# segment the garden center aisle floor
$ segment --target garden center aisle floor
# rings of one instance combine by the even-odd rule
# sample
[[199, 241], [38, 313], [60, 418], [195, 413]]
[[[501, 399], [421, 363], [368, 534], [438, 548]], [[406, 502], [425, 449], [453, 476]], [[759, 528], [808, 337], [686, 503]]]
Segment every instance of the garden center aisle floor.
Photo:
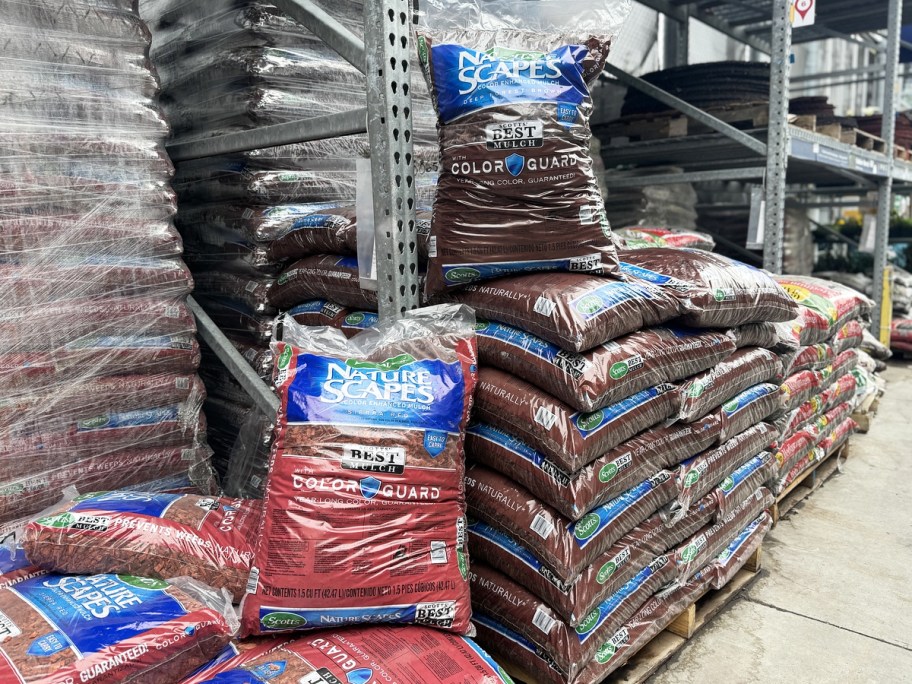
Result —
[[779, 522], [764, 542], [761, 578], [695, 636], [685, 649], [648, 681], [652, 684], [838, 683], [843, 684], [912, 682], [912, 363], [894, 361], [883, 375], [889, 384], [869, 433], [852, 437], [849, 456], [839, 472]]

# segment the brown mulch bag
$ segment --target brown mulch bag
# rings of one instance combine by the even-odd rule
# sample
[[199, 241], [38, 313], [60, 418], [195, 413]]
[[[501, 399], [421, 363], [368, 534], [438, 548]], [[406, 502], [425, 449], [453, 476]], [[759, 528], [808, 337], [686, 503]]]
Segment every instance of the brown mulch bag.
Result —
[[779, 386], [771, 383], [764, 383], [754, 386], [740, 393], [723, 405], [717, 413], [720, 418], [722, 426], [720, 436], [720, 441], [724, 442], [731, 439], [736, 435], [746, 430], [751, 426], [765, 420], [779, 411], [781, 403]]
[[714, 367], [690, 378], [681, 384], [682, 407], [679, 416], [682, 421], [690, 421], [703, 416], [749, 387], [765, 382], [782, 380], [782, 364], [779, 356], [770, 350], [758, 347], [748, 347], [739, 349]]
[[339, 327], [351, 310], [325, 299], [312, 299], [291, 307], [287, 312], [298, 324], [309, 326], [322, 326]]
[[242, 597], [251, 567], [253, 538], [260, 521], [261, 502], [256, 500], [219, 498], [189, 495], [159, 494], [135, 491], [115, 491], [83, 495], [50, 511], [27, 526], [21, 542], [32, 562], [48, 570], [73, 574], [116, 573], [161, 579], [188, 576], [214, 588], [226, 588], [237, 602]]
[[511, 535], [540, 559], [562, 581], [569, 582], [619, 539], [674, 497], [675, 485], [670, 471], [660, 471], [614, 499], [592, 510], [578, 522], [571, 522], [508, 478], [488, 468], [474, 464], [466, 470], [466, 503], [471, 516]]
[[338, 207], [324, 209], [295, 219], [290, 228], [280, 236], [269, 242], [267, 253], [270, 259], [277, 261], [284, 261], [303, 258], [312, 254], [356, 254], [356, 213], [354, 207]]
[[640, 330], [608, 342], [582, 354], [568, 352], [534, 335], [501, 323], [480, 321], [476, 328], [480, 363], [504, 370], [537, 386], [580, 411], [592, 412], [659, 383], [679, 380], [714, 366], [737, 349], [730, 333], [726, 331], [705, 331], [666, 327]]
[[580, 274], [553, 272], [503, 278], [490, 283], [474, 284], [445, 298], [471, 306], [479, 317], [508, 324], [539, 337], [566, 351], [583, 352], [620, 336], [663, 323], [680, 315], [684, 309], [680, 300], [671, 293], [644, 282], [628, 282]]
[[326, 299], [345, 307], [360, 309], [377, 310], [377, 292], [361, 289], [357, 259], [350, 256], [326, 255], [316, 255], [303, 258], [291, 264], [279, 276], [268, 294], [270, 304], [279, 309], [288, 309], [304, 302], [316, 299]]
[[592, 413], [579, 412], [527, 382], [496, 369], [484, 366], [480, 371], [475, 397], [474, 418], [509, 433], [550, 458], [567, 472], [575, 472], [627, 439], [677, 414], [680, 401], [677, 388], [667, 383], [652, 387]]
[[717, 520], [723, 520], [736, 510], [759, 488], [774, 479], [778, 469], [778, 462], [770, 452], [762, 452], [744, 463], [728, 475], [711, 493], [717, 499]]
[[623, 274], [671, 289], [684, 299], [687, 309], [683, 320], [689, 325], [700, 327], [731, 327], [756, 322], [782, 322], [791, 320], [797, 315], [798, 307], [787, 294], [768, 273], [720, 255], [701, 250], [653, 248], [619, 251]]
[[736, 538], [707, 566], [712, 576], [712, 589], [720, 589], [733, 579], [738, 572], [761, 545], [766, 535], [772, 527], [773, 519], [769, 512], [764, 511], [740, 532]]
[[542, 454], [503, 431], [483, 423], [478, 423], [468, 428], [466, 440], [466, 452], [471, 459], [507, 475], [571, 520], [577, 520], [590, 510], [627, 490], [662, 468], [670, 468], [702, 451], [717, 441], [721, 426], [718, 416], [711, 414], [695, 422], [653, 427], [620, 444], [574, 473], [566, 471]]

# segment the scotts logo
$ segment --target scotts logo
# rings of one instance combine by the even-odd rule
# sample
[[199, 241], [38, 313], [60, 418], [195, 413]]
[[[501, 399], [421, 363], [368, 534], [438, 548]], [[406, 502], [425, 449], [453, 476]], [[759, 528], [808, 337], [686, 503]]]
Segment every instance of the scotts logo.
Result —
[[614, 634], [609, 641], [604, 644], [596, 651], [595, 658], [596, 662], [603, 664], [609, 661], [616, 653], [619, 647], [629, 642], [629, 632], [627, 628], [623, 627]]
[[603, 584], [613, 575], [617, 568], [617, 565], [613, 561], [609, 561], [602, 566], [598, 572], [596, 579], [599, 584]]
[[138, 577], [129, 575], [117, 575], [118, 579], [125, 584], [132, 587], [149, 591], [160, 591], [168, 588], [168, 583], [160, 580], [142, 577]]
[[604, 415], [603, 411], [599, 410], [592, 413], [580, 415], [577, 419], [577, 425], [581, 430], [586, 431], [592, 430], [600, 425], [603, 419]]
[[560, 61], [554, 56], [538, 52], [525, 52], [501, 48], [493, 48], [483, 52], [471, 50], [464, 50], [459, 53], [459, 68], [457, 77], [461, 85], [459, 95], [466, 95], [475, 91], [480, 85], [497, 80], [525, 80], [560, 79], [562, 75], [559, 65]]
[[692, 561], [696, 556], [698, 552], [698, 548], [695, 544], [691, 544], [685, 547], [681, 553], [681, 557], [683, 561], [688, 562]]
[[721, 302], [726, 300], [727, 294], [725, 290], [721, 289], [715, 289], [714, 296], [715, 300]]
[[602, 301], [596, 296], [590, 295], [583, 298], [576, 303], [575, 308], [581, 313], [585, 315], [591, 315], [596, 313], [602, 309]]
[[97, 429], [105, 426], [110, 422], [110, 417], [106, 415], [104, 415], [84, 420], [77, 422], [77, 429]]
[[445, 279], [450, 282], [457, 283], [465, 283], [473, 281], [479, 278], [482, 274], [476, 269], [468, 267], [453, 268], [445, 273]]
[[739, 407], [739, 402], [736, 400], [732, 400], [723, 405], [724, 410], [729, 413], [736, 411]]
[[618, 467], [616, 463], [612, 462], [612, 463], [607, 464], [600, 469], [598, 476], [600, 482], [606, 483], [613, 479], [618, 474]]
[[357, 370], [373, 370], [383, 372], [394, 372], [415, 361], [414, 357], [408, 354], [403, 354], [389, 358], [381, 362], [372, 362], [353, 359], [346, 360], [346, 365]]
[[261, 618], [261, 624], [268, 629], [292, 629], [302, 627], [307, 624], [307, 620], [303, 617], [292, 613], [284, 612], [272, 612], [265, 615]]
[[69, 528], [76, 520], [75, 516], [69, 513], [61, 513], [63, 514], [40, 518], [34, 522], [38, 525], [58, 529]]
[[482, 331], [486, 329], [490, 325], [488, 321], [482, 319], [478, 319], [475, 324], [474, 329], [477, 331]]
[[733, 478], [729, 475], [718, 487], [724, 492], [728, 492], [732, 490], [735, 484]]
[[610, 377], [615, 380], [618, 380], [624, 377], [628, 372], [629, 368], [627, 362], [617, 362], [610, 367], [609, 372]]
[[696, 398], [700, 397], [705, 390], [706, 386], [703, 382], [695, 382], [688, 388], [687, 396], [691, 398]]
[[577, 633], [581, 635], [586, 634], [594, 629], [598, 623], [601, 615], [600, 610], [596, 608], [586, 616], [580, 624], [575, 628]]
[[691, 487], [699, 481], [701, 474], [697, 469], [689, 471], [684, 480], [684, 487], [687, 488]]
[[355, 325], [359, 324], [363, 322], [365, 318], [364, 314], [360, 313], [355, 313], [347, 315], [344, 322], [350, 325]]
[[574, 535], [577, 539], [584, 540], [589, 538], [598, 530], [601, 520], [599, 516], [594, 513], [590, 513], [575, 524], [574, 531]]
[[290, 345], [286, 345], [282, 351], [277, 361], [279, 369], [284, 369], [288, 367], [292, 358], [293, 354], [293, 350]]

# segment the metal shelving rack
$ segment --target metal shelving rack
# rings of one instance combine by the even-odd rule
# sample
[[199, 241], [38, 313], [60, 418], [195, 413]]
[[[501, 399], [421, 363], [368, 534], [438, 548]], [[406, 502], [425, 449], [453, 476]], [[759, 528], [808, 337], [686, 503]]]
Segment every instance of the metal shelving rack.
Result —
[[[783, 224], [787, 187], [793, 183], [838, 186], [843, 195], [878, 191], [874, 283], [884, 282], [892, 192], [912, 192], [912, 164], [893, 158], [900, 25], [904, 9], [912, 13], [912, 0], [893, 0], [873, 6], [849, 0], [818, 0], [816, 24], [792, 31], [787, 0], [637, 0], [672, 20], [665, 52], [681, 64], [686, 61], [689, 19], [693, 18], [770, 57], [769, 126], [765, 129], [742, 131], [652, 85], [611, 65], [605, 72], [627, 86], [639, 89], [718, 133], [610, 146], [613, 165], [674, 164], [685, 172], [609, 180], [609, 187], [630, 187], [635, 185], [761, 178], [764, 186], [765, 217], [762, 239], [764, 268], [781, 273], [783, 254]], [[837, 38], [859, 43], [851, 34], [887, 29], [885, 56], [882, 138], [885, 142], [885, 154], [862, 149], [788, 124], [791, 46], [795, 43]], [[881, 331], [883, 294], [878, 292], [873, 331]], [[873, 77], [875, 69], [868, 67], [859, 70]]]
[[[411, 119], [411, 10], [409, 0], [366, 0], [364, 4], [364, 41], [360, 39], [310, 0], [273, 0], [273, 4], [307, 28], [350, 63], [368, 76], [366, 106], [338, 114], [263, 127], [202, 140], [172, 145], [167, 149], [175, 162], [367, 132], [370, 141], [379, 301], [379, 312], [382, 318], [394, 318], [418, 306], [417, 243]], [[192, 297], [188, 303], [197, 319], [200, 337], [211, 347], [264, 413], [274, 415], [279, 409], [279, 400]]]

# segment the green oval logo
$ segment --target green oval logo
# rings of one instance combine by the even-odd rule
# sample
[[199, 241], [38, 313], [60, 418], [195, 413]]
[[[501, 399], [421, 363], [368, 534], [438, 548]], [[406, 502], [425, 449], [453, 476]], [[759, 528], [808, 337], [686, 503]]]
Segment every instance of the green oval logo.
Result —
[[592, 315], [600, 311], [603, 307], [602, 300], [595, 296], [592, 295], [581, 298], [576, 304], [576, 309], [581, 313], [585, 315]]
[[720, 302], [725, 300], [726, 299], [726, 295], [725, 291], [721, 289], [717, 289], [716, 291], [715, 289], [714, 296], [715, 300]]
[[685, 547], [681, 553], [681, 557], [685, 562], [689, 562], [693, 560], [696, 556], [698, 552], [697, 546], [692, 544]]
[[691, 384], [686, 395], [691, 398], [697, 398], [702, 395], [705, 389], [705, 385], [700, 382], [698, 382]]
[[596, 579], [599, 584], [603, 584], [613, 575], [617, 568], [617, 565], [613, 561], [609, 561], [602, 566], [598, 572]]
[[277, 361], [278, 367], [279, 369], [283, 369], [287, 368], [290, 363], [293, 353], [291, 345], [286, 345], [279, 357]]
[[457, 550], [457, 564], [460, 574], [465, 581], [468, 577], [468, 558], [467, 554], [460, 550]]
[[625, 362], [617, 362], [610, 367], [609, 372], [610, 377], [614, 380], [618, 380], [622, 378], [627, 374], [629, 370], [629, 365]]
[[454, 283], [465, 283], [473, 281], [479, 278], [482, 274], [477, 269], [466, 267], [451, 269], [445, 275], [445, 280]]
[[739, 406], [739, 402], [736, 400], [732, 400], [723, 405], [723, 409], [727, 412], [731, 413], [737, 410]]
[[611, 660], [617, 649], [614, 644], [608, 642], [599, 648], [595, 655], [595, 660], [600, 664], [604, 664]]
[[607, 464], [600, 469], [598, 477], [600, 482], [606, 483], [613, 479], [618, 474], [618, 466], [614, 462]]
[[578, 522], [577, 522], [574, 529], [574, 534], [577, 539], [584, 540], [592, 536], [598, 528], [600, 524], [600, 518], [597, 514], [589, 513]]
[[109, 423], [110, 419], [109, 415], [101, 415], [93, 418], [82, 420], [77, 422], [77, 427], [80, 429], [95, 429], [103, 427]]
[[485, 329], [488, 327], [489, 323], [487, 320], [481, 319], [477, 319], [474, 328], [477, 332]]
[[589, 431], [598, 427], [602, 422], [604, 415], [603, 410], [599, 410], [592, 413], [580, 415], [577, 420], [577, 426], [584, 431]]
[[701, 476], [700, 472], [696, 470], [689, 471], [684, 480], [684, 487], [687, 488], [691, 487], [698, 482]]
[[735, 484], [733, 478], [729, 476], [719, 485], [720, 489], [724, 492], [728, 492], [732, 490]]
[[363, 322], [365, 317], [363, 313], [356, 312], [348, 315], [345, 319], [345, 323], [352, 325], [357, 325]]
[[117, 575], [117, 578], [123, 583], [136, 588], [149, 591], [156, 590], [163, 590], [169, 587], [168, 583], [160, 580], [150, 578], [127, 575]]
[[69, 513], [64, 513], [41, 518], [35, 521], [37, 525], [59, 529], [63, 528], [67, 528], [75, 521], [75, 517]]
[[282, 273], [276, 281], [278, 285], [283, 285], [287, 283], [292, 277], [292, 273], [286, 272], [287, 273]]
[[601, 614], [599, 609], [596, 608], [586, 616], [586, 618], [575, 628], [577, 633], [582, 635], [587, 633], [594, 629], [598, 623]]
[[307, 624], [307, 620], [303, 617], [289, 612], [272, 612], [265, 615], [261, 618], [261, 625], [268, 629], [292, 629], [301, 627]]

